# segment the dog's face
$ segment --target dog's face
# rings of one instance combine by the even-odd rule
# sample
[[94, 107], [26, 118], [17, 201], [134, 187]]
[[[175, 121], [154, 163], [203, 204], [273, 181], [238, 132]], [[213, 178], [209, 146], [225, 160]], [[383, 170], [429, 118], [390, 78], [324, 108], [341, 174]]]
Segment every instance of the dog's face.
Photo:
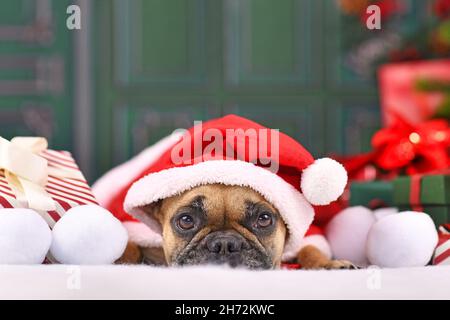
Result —
[[218, 184], [212, 184], [194, 188], [180, 195], [165, 199], [152, 208], [156, 218], [160, 221], [163, 231], [163, 249], [168, 265], [228, 264], [232, 266], [242, 266], [254, 269], [260, 268], [265, 269], [279, 267], [286, 237], [286, 227], [277, 210], [258, 193], [247, 187], [229, 186]]

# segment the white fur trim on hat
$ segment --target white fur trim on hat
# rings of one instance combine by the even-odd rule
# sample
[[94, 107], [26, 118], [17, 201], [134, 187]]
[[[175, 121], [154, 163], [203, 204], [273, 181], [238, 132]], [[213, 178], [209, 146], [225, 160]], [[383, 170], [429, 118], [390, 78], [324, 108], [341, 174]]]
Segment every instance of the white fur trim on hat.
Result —
[[133, 184], [127, 193], [124, 203], [124, 210], [146, 224], [156, 232], [161, 232], [153, 229], [157, 223], [153, 217], [143, 212], [142, 207], [162, 199], [176, 195], [200, 185], [219, 183], [230, 185], [247, 186], [260, 193], [265, 199], [276, 207], [280, 213], [289, 230], [289, 235], [283, 256], [284, 261], [294, 258], [302, 244], [302, 240], [314, 217], [314, 210], [299, 191], [274, 173], [248, 162], [236, 160], [211, 160], [185, 167], [178, 167], [164, 170], [145, 176]]
[[141, 246], [150, 248], [155, 247], [162, 247], [162, 237], [160, 232], [156, 232], [148, 227], [148, 226], [141, 222], [128, 221], [123, 223], [123, 227], [124, 226], [128, 233], [130, 243], [131, 242], [137, 244]]
[[338, 199], [338, 197], [342, 194], [347, 183], [347, 173], [345, 169], [341, 164], [334, 160], [329, 158], [323, 158], [313, 161], [315, 162], [302, 171], [301, 184], [301, 189], [304, 196], [312, 205], [326, 205]]
[[[120, 165], [109, 171], [97, 180], [92, 187], [92, 191], [99, 204], [106, 207], [112, 199], [114, 199], [121, 189], [136, 178], [140, 173], [155, 162], [160, 156], [180, 139], [182, 135], [181, 133], [174, 133], [157, 142], [157, 143], [145, 149], [132, 159]], [[113, 183], [114, 188], [110, 188]]]

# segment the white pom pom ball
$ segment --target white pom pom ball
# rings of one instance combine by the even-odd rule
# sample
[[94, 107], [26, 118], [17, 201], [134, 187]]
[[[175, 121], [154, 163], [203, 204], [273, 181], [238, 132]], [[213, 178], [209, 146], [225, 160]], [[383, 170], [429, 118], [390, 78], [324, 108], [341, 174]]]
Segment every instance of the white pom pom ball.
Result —
[[347, 183], [347, 173], [345, 169], [341, 164], [334, 160], [329, 158], [323, 158], [313, 161], [315, 162], [302, 171], [301, 184], [302, 193], [309, 202], [314, 205], [326, 205], [335, 200], [342, 194]]
[[387, 207], [385, 208], [381, 208], [373, 210], [373, 214], [374, 214], [376, 220], [379, 220], [389, 215], [398, 213], [398, 209], [394, 207]]
[[366, 243], [368, 234], [370, 229], [375, 222], [375, 218], [372, 211], [362, 206], [353, 206], [355, 207], [346, 208], [335, 216], [327, 225], [325, 230], [334, 258], [348, 260], [358, 265], [363, 266], [367, 265], [368, 261], [366, 255]]
[[41, 264], [44, 260], [49, 249], [52, 241], [50, 228], [43, 218], [36, 212], [30, 209], [9, 208], [7, 209], [0, 209], [0, 264]]
[[124, 251], [127, 244], [128, 238], [127, 232], [120, 222], [107, 210], [99, 206], [93, 205], [84, 205], [75, 207], [67, 211], [65, 215], [56, 223], [52, 231], [53, 235], [53, 241], [50, 250], [55, 259], [61, 263], [68, 264], [110, 264], [120, 258]]
[[438, 240], [438, 235], [434, 224], [431, 218], [427, 214], [420, 212], [407, 211], [389, 215], [381, 219], [374, 224], [368, 236], [367, 247], [367, 255], [370, 263], [382, 267], [407, 267], [424, 266], [430, 261]]

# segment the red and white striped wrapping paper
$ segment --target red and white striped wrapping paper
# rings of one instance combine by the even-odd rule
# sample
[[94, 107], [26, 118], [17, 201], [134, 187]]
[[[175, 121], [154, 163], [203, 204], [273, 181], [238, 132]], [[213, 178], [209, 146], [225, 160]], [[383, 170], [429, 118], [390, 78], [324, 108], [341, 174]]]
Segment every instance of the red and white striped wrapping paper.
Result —
[[[71, 208], [79, 205], [92, 204], [98, 204], [86, 180], [85, 179], [63, 178], [54, 177], [50, 175], [45, 188], [48, 194], [52, 197], [56, 204], [56, 210], [52, 211], [38, 211], [51, 227], [59, 220], [62, 215]], [[69, 151], [56, 151], [48, 149], [38, 154], [48, 160], [48, 166], [66, 170], [81, 171]], [[0, 208], [14, 208], [23, 207], [17, 200], [5, 177], [4, 171], [0, 169]]]
[[450, 224], [446, 224], [448, 225], [442, 226], [440, 228], [439, 239], [438, 244], [436, 248], [433, 260], [433, 264], [436, 265], [450, 265]]

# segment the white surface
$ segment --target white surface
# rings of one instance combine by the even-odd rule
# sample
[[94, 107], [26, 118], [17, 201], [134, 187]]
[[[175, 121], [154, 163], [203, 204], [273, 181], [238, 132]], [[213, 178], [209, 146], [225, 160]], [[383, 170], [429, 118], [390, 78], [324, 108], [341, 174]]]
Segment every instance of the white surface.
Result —
[[81, 267], [62, 265], [40, 265], [38, 266], [0, 266], [0, 299], [7, 299], [450, 299], [450, 266], [391, 269], [374, 269], [325, 271], [249, 271], [208, 267], [201, 267], [179, 269], [167, 268], [156, 268], [145, 266], [85, 266]]

